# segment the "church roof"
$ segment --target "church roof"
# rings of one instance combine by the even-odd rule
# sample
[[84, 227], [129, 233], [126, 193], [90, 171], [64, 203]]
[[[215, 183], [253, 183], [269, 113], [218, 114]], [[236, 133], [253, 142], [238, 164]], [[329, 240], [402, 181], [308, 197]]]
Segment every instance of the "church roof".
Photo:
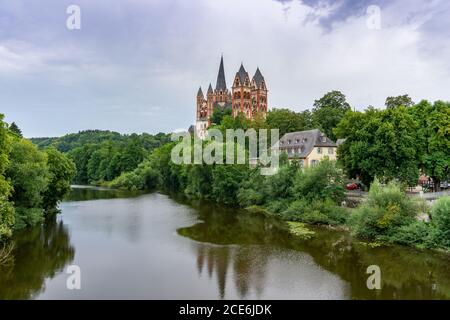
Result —
[[216, 85], [216, 90], [220, 90], [225, 91], [227, 88], [225, 79], [225, 75], [223, 61], [223, 55], [221, 58], [218, 75]]
[[203, 93], [201, 88], [200, 86], [197, 94], [197, 97], [203, 97]]
[[210, 82], [208, 89], [207, 94], [213, 93], [213, 91], [211, 83]]
[[259, 69], [259, 67], [258, 67], [253, 78], [255, 81], [257, 87], [260, 88], [262, 83], [264, 80], [264, 78], [261, 73]]
[[241, 64], [239, 71], [238, 70], [237, 74], [239, 77], [242, 84], [245, 80], [245, 77], [249, 75], [248, 74], [244, 67], [242, 63]]

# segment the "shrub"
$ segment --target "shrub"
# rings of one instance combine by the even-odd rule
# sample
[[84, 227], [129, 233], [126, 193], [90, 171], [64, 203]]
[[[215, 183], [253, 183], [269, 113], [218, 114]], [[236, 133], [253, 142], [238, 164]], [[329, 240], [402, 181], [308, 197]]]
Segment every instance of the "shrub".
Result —
[[14, 215], [15, 213], [13, 205], [3, 196], [0, 196], [0, 242], [6, 238], [11, 236], [12, 232], [12, 229], [14, 225]]
[[433, 234], [433, 240], [441, 246], [445, 247], [450, 248], [450, 196], [444, 196], [437, 200], [431, 210], [432, 224], [436, 231]]
[[310, 200], [320, 200], [331, 199], [336, 203], [341, 203], [345, 198], [345, 190], [343, 184], [343, 172], [335, 166], [335, 162], [333, 162], [328, 159], [325, 159], [316, 166], [307, 168], [302, 171], [298, 171], [293, 184], [293, 193], [295, 198], [300, 199], [302, 198]]
[[30, 208], [19, 207], [15, 208], [15, 222], [14, 229], [17, 230], [22, 229], [28, 226], [34, 226], [43, 222], [44, 218], [43, 211], [43, 209], [39, 208]]
[[385, 239], [386, 241], [400, 244], [410, 246], [415, 246], [421, 248], [428, 248], [434, 245], [432, 238], [432, 234], [433, 230], [426, 222], [419, 221], [415, 221], [411, 223], [400, 227], [399, 227], [396, 233], [392, 234], [390, 237]]
[[397, 183], [391, 182], [385, 187], [381, 186], [376, 178], [372, 185], [366, 202], [361, 205], [355, 212], [350, 220], [350, 224], [353, 228], [355, 235], [372, 240], [380, 239], [392, 236], [400, 227], [408, 225], [415, 221], [417, 210], [417, 206], [415, 202], [405, 194]]
[[281, 215], [285, 220], [298, 221], [314, 224], [343, 225], [346, 221], [348, 216], [347, 209], [337, 206], [332, 199], [319, 200], [311, 202], [304, 200], [298, 200], [292, 203]]

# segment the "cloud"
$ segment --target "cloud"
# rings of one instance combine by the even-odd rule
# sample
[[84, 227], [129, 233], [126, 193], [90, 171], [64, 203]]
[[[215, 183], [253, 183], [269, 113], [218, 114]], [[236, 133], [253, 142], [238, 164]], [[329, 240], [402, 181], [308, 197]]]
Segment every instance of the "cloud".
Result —
[[[82, 15], [82, 30], [70, 32], [65, 26], [66, 8], [73, 1], [51, 0], [35, 2], [0, 0], [0, 80], [1, 112], [6, 114], [8, 121], [17, 121], [27, 136], [58, 135], [83, 129], [96, 128], [116, 130], [123, 132], [155, 132], [187, 127], [195, 121], [195, 95], [200, 84], [205, 89], [211, 81], [215, 85], [220, 54], [224, 54], [226, 79], [229, 84], [242, 61], [250, 74], [260, 67], [269, 87], [269, 105], [273, 107], [288, 107], [299, 110], [311, 107], [314, 101], [330, 90], [343, 90], [352, 106], [360, 109], [369, 105], [382, 106], [387, 96], [408, 93], [415, 99], [450, 100], [450, 60], [450, 41], [449, 3], [445, 1], [372, 1], [281, 1], [267, 0], [237, 1], [198, 0], [194, 2], [177, 0], [139, 1], [78, 0]], [[381, 30], [371, 30], [366, 27], [366, 9], [370, 3], [381, 7]]]

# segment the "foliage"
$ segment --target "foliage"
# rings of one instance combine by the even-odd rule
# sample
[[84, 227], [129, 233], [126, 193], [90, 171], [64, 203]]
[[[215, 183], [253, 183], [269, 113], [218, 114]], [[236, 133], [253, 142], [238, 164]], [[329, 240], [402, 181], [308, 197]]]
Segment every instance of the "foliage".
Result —
[[130, 171], [136, 168], [152, 150], [170, 141], [170, 136], [162, 133], [155, 135], [144, 133], [140, 135], [135, 134], [127, 135], [122, 135], [116, 132], [96, 130], [88, 130], [73, 134], [69, 134], [59, 138], [35, 138], [31, 140], [38, 145], [41, 149], [51, 146], [62, 152], [67, 153], [76, 165], [76, 173], [73, 182], [81, 184], [100, 184], [106, 181], [110, 181], [119, 176], [124, 172]]
[[417, 124], [404, 107], [379, 111], [369, 107], [365, 112], [348, 112], [335, 129], [337, 136], [341, 138], [347, 138], [345, 142], [338, 147], [338, 160], [351, 178], [360, 178], [364, 184], [369, 185], [377, 175], [382, 181], [398, 180], [414, 187], [417, 183], [418, 176], [417, 141]]
[[281, 217], [286, 220], [295, 221], [299, 221], [312, 224], [333, 225], [344, 225], [348, 217], [348, 213], [346, 209], [338, 206], [330, 199], [308, 201], [310, 200], [302, 199], [301, 200], [297, 200], [291, 203], [288, 208], [281, 213]]
[[47, 166], [47, 157], [45, 153], [39, 151], [36, 146], [29, 141], [24, 139], [15, 139], [10, 156], [10, 165], [6, 171], [6, 175], [11, 181], [14, 191], [11, 198], [16, 207], [31, 208], [42, 208], [43, 202], [43, 193], [47, 188], [50, 177]]
[[432, 225], [435, 229], [434, 231], [433, 238], [434, 242], [443, 247], [450, 248], [450, 196], [444, 196], [437, 200], [432, 208], [431, 213], [432, 221]]
[[336, 204], [340, 204], [345, 199], [345, 190], [343, 186], [344, 176], [342, 170], [336, 167], [335, 163], [326, 158], [314, 167], [309, 167], [304, 170], [299, 170], [296, 175], [293, 187], [293, 191], [295, 199], [305, 199], [309, 201], [316, 200], [322, 200], [329, 199], [333, 200]]
[[353, 228], [353, 232], [358, 236], [370, 240], [378, 240], [389, 241], [389, 238], [399, 231], [399, 229], [408, 225], [416, 221], [417, 209], [416, 203], [404, 193], [398, 183], [392, 182], [383, 187], [376, 178], [370, 189], [367, 200], [357, 209], [351, 218], [350, 224]]
[[9, 155], [11, 150], [12, 144], [12, 140], [8, 133], [7, 124], [3, 120], [4, 117], [3, 114], [0, 114], [0, 196], [4, 196], [4, 197], [8, 196], [11, 190], [11, 186], [6, 180], [4, 176], [5, 171], [9, 164]]
[[70, 189], [70, 182], [75, 172], [75, 168], [72, 162], [64, 155], [53, 148], [41, 152], [35, 145], [28, 140], [22, 138], [18, 131], [12, 125], [8, 127], [2, 120], [4, 116], [0, 115], [0, 217], [0, 241], [11, 236], [12, 230], [34, 225], [41, 223], [44, 218], [44, 212], [53, 210], [61, 199]]
[[22, 132], [15, 122], [12, 122], [9, 127], [9, 131], [18, 137], [22, 138], [23, 137]]
[[222, 109], [220, 106], [216, 106], [211, 117], [211, 122], [215, 124], [219, 124], [221, 123], [224, 116], [231, 116], [232, 114], [232, 109], [230, 108], [226, 108]]
[[15, 211], [12, 203], [8, 201], [8, 200], [5, 196], [1, 195], [0, 196], [0, 243], [6, 238], [10, 237], [12, 234], [12, 230], [14, 226], [15, 221], [14, 217], [15, 215]]
[[446, 102], [438, 101], [432, 104], [425, 100], [407, 110], [412, 116], [418, 125], [417, 130], [416, 148], [420, 167], [424, 172], [432, 178], [439, 190], [440, 181], [450, 179], [450, 103]]
[[213, 168], [212, 173], [212, 195], [215, 200], [222, 203], [230, 205], [236, 205], [237, 203], [236, 199], [240, 184], [247, 178], [248, 174], [248, 167], [245, 165], [218, 165]]
[[55, 208], [60, 200], [70, 191], [70, 184], [75, 174], [75, 166], [72, 160], [54, 148], [50, 148], [45, 150], [47, 157], [47, 163], [49, 174], [48, 186], [43, 195], [43, 208], [47, 210]]
[[9, 155], [11, 150], [12, 144], [11, 138], [8, 133], [7, 126], [5, 122], [3, 122], [3, 116], [4, 115], [0, 114], [0, 243], [7, 237], [11, 236], [12, 228], [14, 224], [14, 210], [13, 205], [9, 202], [8, 198], [12, 189], [10, 184], [5, 178], [4, 174], [9, 164]]
[[326, 94], [320, 99], [315, 101], [312, 114], [313, 124], [315, 128], [319, 128], [325, 133], [327, 137], [334, 141], [337, 140], [333, 130], [338, 124], [347, 112], [351, 111], [351, 107], [347, 101], [345, 95], [338, 91], [331, 91]]
[[410, 97], [408, 96], [410, 95], [404, 94], [406, 95], [402, 95], [394, 97], [388, 97], [385, 102], [386, 108], [391, 109], [403, 106], [404, 107], [410, 107], [415, 104], [414, 103]]
[[267, 113], [266, 123], [269, 128], [274, 129], [279, 129], [280, 137], [289, 132], [300, 131], [312, 129], [312, 119], [311, 113], [307, 110], [303, 112], [295, 112], [291, 110], [287, 109], [273, 109]]

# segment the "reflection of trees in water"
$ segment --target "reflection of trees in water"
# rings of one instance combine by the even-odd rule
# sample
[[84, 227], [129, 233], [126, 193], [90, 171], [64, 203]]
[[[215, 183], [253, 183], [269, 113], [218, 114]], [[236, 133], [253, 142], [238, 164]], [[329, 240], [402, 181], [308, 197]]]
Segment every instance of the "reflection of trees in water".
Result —
[[[263, 293], [265, 276], [265, 269], [268, 259], [268, 253], [259, 247], [253, 246], [218, 246], [201, 243], [197, 245], [197, 269], [200, 276], [205, 271], [209, 278], [216, 276], [220, 298], [224, 299], [226, 294], [227, 284], [227, 279], [229, 279], [231, 271], [234, 275], [234, 285], [239, 295], [242, 299], [247, 297], [252, 288], [258, 296]], [[228, 280], [228, 287], [230, 284]]]
[[20, 231], [14, 236], [15, 248], [13, 254], [14, 262], [11, 266], [4, 268], [0, 267], [0, 299], [29, 299], [40, 293], [43, 288], [46, 278], [54, 277], [57, 272], [62, 270], [74, 258], [75, 250], [71, 245], [68, 231], [62, 222], [57, 222], [55, 217], [47, 220], [43, 226], [39, 226]]
[[[398, 246], [372, 248], [355, 240], [346, 232], [329, 230], [324, 228], [314, 228], [317, 234], [310, 240], [301, 240], [291, 236], [284, 230], [280, 221], [270, 218], [202, 202], [195, 202], [194, 207], [199, 211], [199, 217], [203, 222], [187, 228], [178, 229], [179, 234], [201, 242], [222, 245], [240, 245], [226, 248], [229, 252], [227, 260], [232, 261], [237, 291], [243, 297], [248, 296], [251, 286], [261, 292], [265, 273], [264, 259], [268, 259], [268, 252], [262, 252], [255, 258], [256, 245], [262, 245], [261, 248], [281, 247], [304, 252], [310, 255], [318, 265], [340, 277], [351, 284], [351, 294], [353, 298], [364, 299], [373, 299], [377, 298], [388, 299], [402, 298], [407, 299], [450, 299], [450, 256]], [[368, 290], [366, 283], [368, 276], [366, 270], [369, 265], [379, 265], [382, 271], [382, 290]], [[205, 264], [214, 265], [217, 259], [207, 250], [218, 250], [205, 247], [203, 252], [198, 254], [198, 266]]]
[[71, 192], [65, 197], [65, 201], [76, 201], [99, 200], [120, 198], [128, 198], [137, 197], [146, 193], [142, 191], [133, 191], [113, 189], [101, 188], [89, 187], [84, 188], [72, 188]]

